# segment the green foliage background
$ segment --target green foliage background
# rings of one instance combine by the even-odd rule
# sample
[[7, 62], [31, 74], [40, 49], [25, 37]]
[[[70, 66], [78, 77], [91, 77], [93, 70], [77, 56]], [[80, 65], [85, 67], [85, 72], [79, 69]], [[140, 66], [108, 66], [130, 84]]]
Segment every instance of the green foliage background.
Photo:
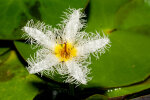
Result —
[[[128, 98], [133, 96], [137, 93], [141, 91], [146, 90], [150, 88], [150, 82], [149, 78], [150, 72], [150, 9], [150, 0], [0, 0], [0, 100], [40, 100], [43, 95], [50, 99], [54, 100], [58, 99], [63, 95], [68, 96], [68, 98], [72, 98], [92, 100], [107, 99], [109, 98], [123, 96]], [[21, 28], [31, 19], [35, 20], [39, 20], [55, 27], [60, 23], [63, 13], [69, 8], [83, 8], [83, 12], [85, 12], [87, 16], [86, 18], [87, 22], [87, 32], [94, 32], [103, 30], [109, 37], [111, 42], [111, 48], [108, 49], [104, 55], [103, 53], [97, 61], [92, 55], [92, 64], [88, 67], [92, 68], [92, 72], [90, 76], [94, 77], [86, 86], [82, 85], [74, 89], [74, 94], [68, 93], [70, 86], [67, 84], [62, 83], [61, 77], [57, 75], [48, 79], [45, 77], [40, 78], [40, 75], [30, 75], [27, 71], [25, 67], [27, 65], [25, 61], [28, 57], [32, 56], [37, 49], [31, 49], [30, 44], [26, 43], [22, 37], [23, 31], [22, 33]], [[55, 91], [58, 94], [54, 96]], [[43, 98], [42, 100], [48, 100]]]

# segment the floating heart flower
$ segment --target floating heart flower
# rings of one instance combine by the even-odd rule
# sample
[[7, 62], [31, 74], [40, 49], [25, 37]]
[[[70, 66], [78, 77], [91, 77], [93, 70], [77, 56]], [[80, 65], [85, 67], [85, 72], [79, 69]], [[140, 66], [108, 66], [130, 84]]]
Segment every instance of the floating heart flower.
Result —
[[92, 78], [88, 77], [88, 75], [90, 73], [90, 69], [87, 67], [90, 63], [90, 53], [91, 53], [97, 57], [99, 53], [104, 53], [106, 48], [109, 46], [110, 41], [106, 36], [100, 37], [99, 33], [93, 34], [95, 33], [86, 33], [85, 31], [81, 31], [85, 25], [85, 20], [81, 19], [86, 16], [81, 12], [81, 9], [75, 10], [77, 9], [69, 9], [68, 13], [65, 13], [65, 14], [67, 18], [62, 21], [62, 24], [59, 24], [60, 29], [53, 28], [50, 26], [43, 23], [37, 22], [39, 23], [34, 23], [31, 19], [23, 29], [27, 34], [25, 34], [25, 35], [30, 42], [32, 44], [36, 44], [41, 47], [36, 53], [34, 58], [30, 57], [27, 61], [29, 65], [27, 69], [31, 74], [38, 73], [43, 73], [46, 71], [50, 72], [48, 73], [53, 73], [54, 71], [64, 76], [68, 76], [67, 77], [65, 81], [66, 83], [77, 84], [87, 84], [87, 82]]

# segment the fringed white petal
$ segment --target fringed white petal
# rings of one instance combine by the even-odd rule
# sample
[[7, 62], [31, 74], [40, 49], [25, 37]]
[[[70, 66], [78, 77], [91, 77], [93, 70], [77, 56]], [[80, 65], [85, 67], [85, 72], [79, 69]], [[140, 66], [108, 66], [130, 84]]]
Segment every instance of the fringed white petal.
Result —
[[54, 47], [55, 44], [54, 39], [55, 38], [53, 34], [52, 35], [52, 31], [48, 30], [48, 28], [47, 28], [48, 26], [44, 26], [44, 24], [39, 22], [35, 24], [34, 23], [31, 19], [31, 22], [30, 20], [24, 28], [23, 26], [23, 29], [27, 34], [24, 35], [27, 36], [28, 42], [29, 40], [31, 44], [35, 44], [43, 46], [47, 48], [51, 48], [50, 49]]
[[74, 9], [68, 9], [71, 11], [69, 13], [65, 13], [67, 17], [67, 20], [64, 20], [64, 22], [62, 22], [67, 24], [64, 26], [64, 39], [69, 41], [74, 42], [75, 40], [76, 35], [78, 31], [80, 31], [85, 24], [83, 23], [86, 22], [82, 19], [81, 18], [86, 16], [82, 13], [81, 14], [81, 9], [76, 10]]
[[68, 83], [74, 84], [72, 83], [77, 84], [87, 84], [87, 81], [91, 80], [90, 79], [90, 78], [86, 76], [90, 73], [90, 68], [89, 70], [86, 66], [82, 66], [84, 65], [77, 63], [76, 61], [70, 60], [72, 61], [68, 61], [66, 62], [66, 66], [68, 69], [68, 77], [65, 82]]
[[100, 37], [97, 33], [97, 36], [93, 37], [93, 39], [85, 40], [85, 42], [80, 45], [78, 45], [77, 49], [78, 53], [77, 51], [77, 56], [83, 56], [87, 55], [91, 53], [96, 54], [96, 57], [98, 57], [97, 54], [100, 53], [100, 54], [105, 52], [105, 48], [106, 50], [108, 46], [110, 46], [109, 42], [110, 44], [110, 42], [109, 38], [105, 36], [104, 37]]
[[64, 66], [64, 63], [61, 63], [57, 66], [55, 66], [55, 68], [58, 74], [59, 73], [61, 75], [67, 75], [68, 74], [68, 70], [65, 64]]
[[[51, 71], [53, 73], [55, 69], [54, 66], [57, 66], [55, 65], [59, 64], [59, 60], [56, 58], [54, 54], [51, 54], [49, 50], [45, 49], [41, 49], [43, 50], [39, 50], [36, 54], [34, 58], [31, 57], [31, 58], [27, 60], [29, 66], [27, 68], [28, 70], [31, 74], [41, 72], [45, 70]], [[47, 52], [49, 51], [49, 53]]]

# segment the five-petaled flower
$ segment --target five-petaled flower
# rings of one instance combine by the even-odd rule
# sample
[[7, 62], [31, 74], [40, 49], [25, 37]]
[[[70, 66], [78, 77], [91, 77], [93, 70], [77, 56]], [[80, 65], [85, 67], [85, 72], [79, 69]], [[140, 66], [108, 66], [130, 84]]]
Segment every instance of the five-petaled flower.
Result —
[[36, 44], [41, 47], [35, 54], [35, 56], [28, 59], [27, 61], [29, 65], [27, 68], [28, 70], [31, 74], [36, 73], [41, 73], [47, 72], [52, 73], [56, 72], [60, 74], [60, 75], [67, 76], [65, 81], [66, 83], [77, 84], [87, 84], [87, 82], [92, 78], [88, 77], [88, 75], [90, 73], [90, 69], [87, 67], [90, 63], [90, 53], [97, 56], [98, 58], [98, 54], [104, 53], [107, 46], [109, 46], [110, 41], [109, 40], [105, 35], [102, 37], [97, 32], [96, 34], [92, 33], [86, 33], [85, 31], [81, 31], [85, 25], [85, 20], [82, 18], [86, 15], [81, 12], [81, 9], [69, 9], [67, 14], [65, 11], [65, 16], [67, 17], [63, 19], [62, 23], [57, 26], [61, 27], [59, 29], [53, 28], [50, 26], [40, 22], [34, 23], [31, 19], [27, 24], [27, 25], [23, 27], [23, 30], [28, 34], [25, 34], [30, 42], [32, 44]]

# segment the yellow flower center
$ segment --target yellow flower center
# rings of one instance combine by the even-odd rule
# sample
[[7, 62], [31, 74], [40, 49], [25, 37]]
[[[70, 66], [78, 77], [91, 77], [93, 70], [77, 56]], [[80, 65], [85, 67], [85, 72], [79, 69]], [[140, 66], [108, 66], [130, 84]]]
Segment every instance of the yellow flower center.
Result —
[[71, 43], [67, 42], [63, 44], [56, 44], [54, 51], [55, 52], [55, 56], [61, 61], [67, 61], [71, 59], [71, 58], [76, 56], [77, 50]]

